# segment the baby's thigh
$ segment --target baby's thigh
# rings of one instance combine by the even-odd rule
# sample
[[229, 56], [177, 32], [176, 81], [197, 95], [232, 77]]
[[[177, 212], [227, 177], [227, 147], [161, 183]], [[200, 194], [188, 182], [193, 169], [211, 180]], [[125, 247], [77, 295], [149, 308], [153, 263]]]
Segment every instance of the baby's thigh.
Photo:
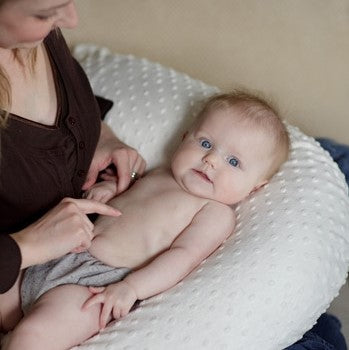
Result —
[[7, 292], [3, 294], [0, 294], [0, 331], [5, 332], [12, 330], [18, 322], [19, 322], [23, 315], [21, 310], [20, 297], [20, 285], [22, 276], [21, 272], [15, 283], [13, 287]]
[[54, 288], [42, 295], [34, 305], [27, 316], [30, 317], [31, 321], [40, 326], [45, 328], [58, 336], [59, 332], [63, 335], [70, 334], [75, 334], [80, 338], [80, 333], [85, 335], [83, 340], [98, 332], [99, 328], [99, 318], [101, 307], [100, 305], [96, 305], [86, 310], [81, 308], [85, 302], [92, 294], [88, 289], [88, 287], [70, 284], [68, 285], [62, 285]]
[[87, 299], [92, 295], [89, 291], [87, 287], [76, 285], [63, 285], [54, 288], [42, 295], [25, 316], [15, 329], [11, 337], [9, 349], [19, 349], [25, 344], [27, 349], [45, 348], [50, 349], [65, 349], [79, 344], [99, 331], [99, 325], [100, 305], [95, 305], [86, 310], [82, 310], [82, 306]]

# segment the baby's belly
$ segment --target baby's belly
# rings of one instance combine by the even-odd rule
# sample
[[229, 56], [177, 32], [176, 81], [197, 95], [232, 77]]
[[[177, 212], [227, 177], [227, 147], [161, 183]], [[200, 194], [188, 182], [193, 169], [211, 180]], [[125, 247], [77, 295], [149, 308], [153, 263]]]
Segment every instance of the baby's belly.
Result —
[[107, 265], [118, 267], [127, 267], [131, 269], [136, 269], [152, 260], [161, 251], [169, 247], [164, 245], [150, 245], [148, 241], [141, 235], [132, 239], [131, 234], [127, 239], [123, 239], [118, 235], [111, 236], [104, 234], [98, 236], [94, 239], [90, 248], [89, 249], [90, 254]]

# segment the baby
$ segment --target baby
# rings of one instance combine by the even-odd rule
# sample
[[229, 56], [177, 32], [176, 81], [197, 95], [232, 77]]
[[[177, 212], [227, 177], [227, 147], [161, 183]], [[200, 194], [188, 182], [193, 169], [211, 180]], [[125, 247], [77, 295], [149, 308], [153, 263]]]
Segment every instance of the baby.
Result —
[[106, 326], [111, 319], [119, 319], [127, 314], [135, 302], [158, 294], [172, 287], [186, 276], [218, 247], [233, 232], [235, 224], [234, 212], [230, 205], [237, 203], [265, 185], [288, 157], [289, 141], [285, 127], [273, 108], [265, 101], [252, 95], [240, 92], [214, 96], [206, 104], [191, 129], [186, 132], [180, 145], [173, 156], [169, 168], [157, 168], [139, 180], [127, 191], [115, 198], [116, 188], [115, 181], [105, 181], [97, 184], [88, 192], [87, 197], [107, 202], [120, 210], [122, 215], [118, 217], [101, 216], [96, 220], [94, 231], [95, 237], [88, 251], [78, 254], [72, 253], [46, 264], [30, 268], [26, 271], [22, 284], [22, 307], [26, 315], [13, 332], [5, 349], [60, 349], [67, 349], [82, 342]]

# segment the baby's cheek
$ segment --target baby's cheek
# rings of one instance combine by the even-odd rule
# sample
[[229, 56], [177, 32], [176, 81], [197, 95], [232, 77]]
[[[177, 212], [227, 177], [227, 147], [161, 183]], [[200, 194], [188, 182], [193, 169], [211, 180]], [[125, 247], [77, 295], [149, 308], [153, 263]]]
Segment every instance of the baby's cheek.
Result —
[[218, 197], [216, 200], [229, 205], [234, 204], [245, 198], [249, 193], [244, 185], [239, 178], [234, 178], [230, 175], [220, 179], [218, 187], [216, 190], [217, 196]]

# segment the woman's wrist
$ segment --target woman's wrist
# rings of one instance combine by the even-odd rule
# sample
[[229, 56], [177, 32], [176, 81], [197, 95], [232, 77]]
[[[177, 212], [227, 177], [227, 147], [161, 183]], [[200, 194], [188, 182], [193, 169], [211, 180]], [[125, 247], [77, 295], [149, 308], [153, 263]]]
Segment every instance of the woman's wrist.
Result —
[[121, 142], [110, 127], [104, 122], [102, 120], [101, 129], [100, 141], [104, 142], [110, 139], [114, 141], [114, 142], [121, 143]]

